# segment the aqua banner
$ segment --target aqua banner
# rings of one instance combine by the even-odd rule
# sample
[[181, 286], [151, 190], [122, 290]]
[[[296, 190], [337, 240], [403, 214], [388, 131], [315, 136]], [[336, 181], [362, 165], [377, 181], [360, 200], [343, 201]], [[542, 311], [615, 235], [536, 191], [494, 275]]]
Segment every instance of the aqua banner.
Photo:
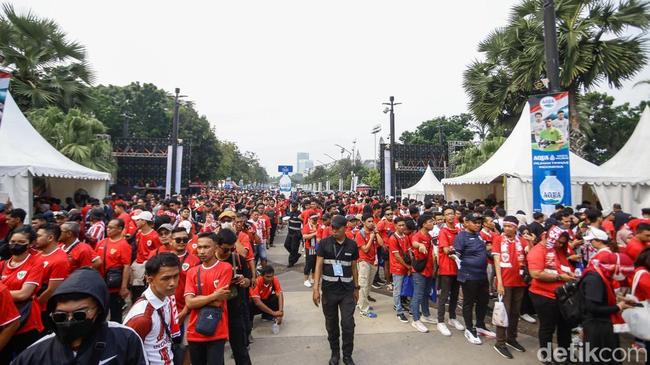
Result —
[[571, 206], [571, 187], [569, 137], [569, 123], [570, 111], [568, 105], [568, 91], [549, 95], [536, 95], [529, 98], [531, 121], [532, 172], [533, 206], [533, 212], [543, 212], [547, 216], [553, 213], [557, 203], [566, 206]]
[[2, 117], [4, 113], [4, 107], [8, 93], [9, 86], [9, 82], [12, 75], [8, 73], [0, 70], [0, 125], [2, 121]]

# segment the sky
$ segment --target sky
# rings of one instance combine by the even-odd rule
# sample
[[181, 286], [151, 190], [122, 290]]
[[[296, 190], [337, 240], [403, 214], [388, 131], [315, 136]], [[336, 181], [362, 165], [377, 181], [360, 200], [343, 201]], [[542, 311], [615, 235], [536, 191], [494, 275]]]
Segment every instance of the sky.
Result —
[[[236, 142], [242, 151], [254, 151], [271, 176], [277, 175], [277, 165], [296, 165], [296, 152], [308, 152], [316, 165], [333, 161], [326, 154], [339, 158], [340, 150], [335, 143], [351, 149], [354, 139], [363, 159], [375, 158], [374, 138], [369, 131], [379, 123], [383, 129], [378, 136], [388, 139], [390, 122], [382, 104], [392, 95], [403, 104], [396, 107], [396, 136], [436, 116], [466, 113], [468, 99], [462, 87], [462, 74], [468, 64], [480, 57], [476, 45], [494, 29], [506, 24], [510, 8], [517, 0], [465, 1], [430, 1], [340, 0], [318, 1], [295, 0], [201, 1], [153, 1], [21, 0], [14, 2], [18, 10], [31, 10], [37, 15], [54, 19], [71, 38], [86, 46], [89, 62], [96, 74], [96, 84], [126, 85], [132, 82], [152, 83], [170, 92], [177, 86], [214, 125], [218, 138]], [[649, 86], [631, 87], [636, 81], [650, 79], [650, 67], [646, 67], [634, 80], [627, 82], [622, 90], [611, 90], [605, 85], [599, 90], [609, 92], [621, 102], [637, 103], [650, 95]]]

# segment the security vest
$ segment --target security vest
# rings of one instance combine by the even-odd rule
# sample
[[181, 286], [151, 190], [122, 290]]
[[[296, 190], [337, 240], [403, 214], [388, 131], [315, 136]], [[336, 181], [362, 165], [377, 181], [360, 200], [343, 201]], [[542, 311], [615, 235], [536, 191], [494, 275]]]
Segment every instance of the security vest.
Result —
[[358, 259], [358, 249], [355, 242], [346, 237], [342, 244], [338, 244], [333, 235], [320, 241], [320, 246], [317, 255], [323, 257], [322, 280], [322, 286], [323, 292], [330, 290], [352, 291], [354, 288], [352, 269], [352, 263]]

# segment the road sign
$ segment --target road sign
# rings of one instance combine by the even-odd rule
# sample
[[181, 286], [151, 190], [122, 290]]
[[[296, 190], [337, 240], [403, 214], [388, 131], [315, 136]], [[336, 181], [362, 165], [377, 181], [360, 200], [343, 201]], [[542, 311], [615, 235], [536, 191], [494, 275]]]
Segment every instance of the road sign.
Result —
[[287, 174], [293, 172], [293, 166], [291, 165], [279, 165], [278, 168], [278, 172], [285, 174]]

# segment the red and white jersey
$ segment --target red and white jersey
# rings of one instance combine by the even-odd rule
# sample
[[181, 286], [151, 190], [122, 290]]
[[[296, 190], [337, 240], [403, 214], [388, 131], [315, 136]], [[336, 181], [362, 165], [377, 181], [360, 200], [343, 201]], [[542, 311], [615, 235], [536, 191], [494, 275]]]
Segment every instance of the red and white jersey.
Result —
[[106, 228], [104, 223], [103, 221], [99, 221], [94, 223], [93, 223], [86, 234], [87, 234], [87, 236], [92, 238], [94, 242], [98, 242], [104, 239], [105, 237]]
[[[160, 300], [149, 287], [130, 309], [124, 320], [125, 325], [135, 330], [141, 339], [145, 350], [145, 355], [149, 363], [153, 365], [173, 365], [172, 340], [169, 336], [176, 337], [180, 335], [180, 328], [176, 318], [176, 312], [174, 302], [170, 297], [166, 297], [164, 301]], [[169, 335], [162, 322], [162, 317], [169, 331]]]

